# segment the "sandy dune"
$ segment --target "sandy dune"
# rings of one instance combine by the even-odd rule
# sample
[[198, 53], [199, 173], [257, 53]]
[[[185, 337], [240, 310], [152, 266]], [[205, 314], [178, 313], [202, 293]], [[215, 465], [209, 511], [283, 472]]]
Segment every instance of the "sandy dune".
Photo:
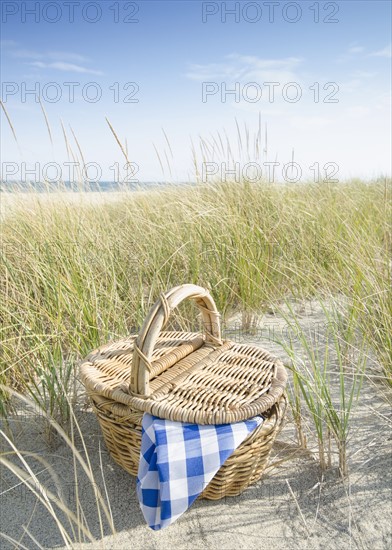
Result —
[[[297, 452], [293, 423], [288, 419], [274, 450], [274, 461], [286, 459], [258, 483], [240, 496], [216, 502], [198, 500], [175, 524], [160, 532], [153, 532], [145, 525], [135, 493], [135, 479], [124, 472], [111, 459], [104, 446], [96, 418], [80, 399], [78, 415], [98, 485], [104, 490], [100, 461], [117, 532], [114, 536], [105, 522], [102, 537], [90, 484], [80, 473], [79, 500], [97, 542], [74, 546], [88, 550], [103, 548], [107, 550], [187, 548], [264, 549], [351, 549], [355, 548], [379, 550], [392, 547], [392, 501], [392, 414], [380, 384], [366, 378], [358, 407], [354, 410], [349, 445], [350, 477], [344, 482], [339, 478], [335, 467], [322, 476], [315, 461], [310, 454]], [[32, 494], [7, 470], [3, 468], [1, 504], [2, 530], [28, 548], [36, 547], [24, 528], [45, 548], [62, 548], [64, 543], [54, 522]], [[68, 448], [60, 442], [50, 451], [46, 445], [40, 424], [25, 415], [18, 420], [11, 419], [9, 425], [19, 449], [37, 453], [52, 465], [58, 477], [57, 484], [72, 509], [75, 501], [72, 456]], [[228, 327], [232, 339], [257, 342], [287, 360], [280, 347], [270, 341], [271, 335], [284, 327], [284, 320], [276, 315], [266, 315], [262, 321], [262, 328], [253, 335], [246, 335], [235, 329], [236, 317]], [[322, 342], [323, 313], [318, 305], [311, 302], [301, 306], [303, 326], [317, 327], [320, 346]], [[26, 457], [42, 483], [56, 493], [55, 485], [44, 465], [31, 457]], [[1, 547], [6, 549], [15, 547], [3, 539]], [[369, 364], [369, 373], [377, 372], [375, 365]], [[80, 441], [76, 447], [82, 450]], [[308, 446], [313, 449], [313, 441]]]

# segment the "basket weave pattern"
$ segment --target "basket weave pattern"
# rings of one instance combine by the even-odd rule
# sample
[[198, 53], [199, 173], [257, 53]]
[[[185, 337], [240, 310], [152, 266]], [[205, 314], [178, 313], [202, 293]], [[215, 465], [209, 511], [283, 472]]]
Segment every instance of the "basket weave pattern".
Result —
[[[281, 427], [286, 407], [284, 392], [287, 376], [283, 365], [266, 351], [258, 347], [221, 340], [219, 317], [215, 304], [207, 291], [194, 285], [182, 285], [161, 296], [151, 310], [139, 334], [102, 347], [90, 353], [81, 366], [81, 375], [101, 427], [107, 447], [115, 461], [131, 474], [137, 475], [141, 442], [141, 425], [144, 411], [171, 420], [204, 424], [222, 424], [248, 419], [261, 413], [266, 420], [248, 436], [223, 465], [201, 495], [205, 498], [216, 499], [239, 494], [248, 486], [259, 479], [267, 465], [273, 442]], [[185, 298], [194, 298], [203, 316], [204, 335], [190, 332], [162, 332], [172, 310]]]

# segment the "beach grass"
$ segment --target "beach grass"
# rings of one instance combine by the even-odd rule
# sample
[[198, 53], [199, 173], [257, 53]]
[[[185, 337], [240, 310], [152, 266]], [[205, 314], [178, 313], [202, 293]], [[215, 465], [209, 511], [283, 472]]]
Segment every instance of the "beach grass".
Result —
[[[392, 379], [391, 208], [391, 185], [387, 180], [368, 182], [354, 180], [344, 183], [315, 183], [292, 185], [234, 183], [176, 187], [168, 186], [158, 190], [119, 194], [118, 200], [106, 200], [106, 193], [92, 202], [68, 200], [68, 194], [55, 193], [44, 198], [42, 194], [21, 193], [8, 212], [3, 213], [1, 258], [0, 314], [2, 321], [1, 383], [28, 394], [64, 426], [69, 420], [69, 405], [75, 367], [78, 361], [92, 349], [107, 341], [137, 331], [159, 293], [181, 283], [195, 283], [210, 289], [225, 321], [233, 312], [242, 311], [243, 329], [249, 329], [255, 317], [283, 302], [332, 296], [344, 298], [349, 306], [338, 337], [349, 346], [357, 330], [362, 334], [363, 347], [375, 354], [383, 370], [372, 374], [390, 385]], [[173, 321], [177, 328], [197, 329], [189, 304], [185, 304]], [[7, 394], [2, 392], [2, 412], [7, 414]], [[302, 398], [309, 384], [319, 385], [313, 376], [302, 388]], [[320, 371], [314, 362], [313, 375]]]

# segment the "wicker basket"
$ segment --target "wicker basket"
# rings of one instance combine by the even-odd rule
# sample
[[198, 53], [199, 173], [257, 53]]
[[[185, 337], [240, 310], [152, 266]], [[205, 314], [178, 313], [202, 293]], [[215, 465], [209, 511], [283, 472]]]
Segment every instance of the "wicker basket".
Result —
[[[284, 392], [287, 375], [281, 362], [261, 348], [222, 340], [220, 333], [220, 317], [212, 297], [205, 289], [194, 285], [181, 285], [162, 295], [151, 310], [139, 334], [102, 347], [90, 353], [81, 365], [81, 376], [100, 423], [106, 444], [114, 460], [131, 474], [137, 475], [141, 442], [141, 425], [144, 411], [162, 418], [178, 421], [206, 424], [234, 423], [263, 413], [265, 421], [248, 436], [223, 465], [200, 496], [213, 499], [240, 494], [246, 487], [260, 478], [267, 465], [273, 442], [281, 427], [286, 407]], [[172, 310], [185, 298], [194, 299], [203, 316], [204, 334], [185, 332], [162, 332]]]

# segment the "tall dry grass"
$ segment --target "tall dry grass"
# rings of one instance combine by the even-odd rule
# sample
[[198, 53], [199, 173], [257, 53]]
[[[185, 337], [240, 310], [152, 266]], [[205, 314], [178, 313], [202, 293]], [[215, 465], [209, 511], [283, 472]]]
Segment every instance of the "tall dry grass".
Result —
[[21, 389], [39, 380], [43, 392], [55, 385], [57, 374], [68, 385], [70, 365], [100, 343], [137, 329], [159, 292], [181, 282], [192, 282], [210, 287], [219, 308], [225, 315], [234, 308], [246, 312], [245, 321], [275, 302], [291, 298], [305, 298], [317, 295], [344, 295], [352, 302], [357, 322], [383, 366], [386, 377], [390, 379], [392, 359], [391, 230], [390, 226], [391, 194], [386, 182], [367, 183], [354, 181], [340, 184], [303, 184], [296, 186], [221, 184], [124, 194], [120, 201], [105, 203], [104, 193], [100, 204], [73, 204], [59, 198], [43, 203], [39, 195], [27, 198], [35, 202], [29, 208], [17, 207], [2, 222], [0, 313], [2, 321], [2, 382]]

